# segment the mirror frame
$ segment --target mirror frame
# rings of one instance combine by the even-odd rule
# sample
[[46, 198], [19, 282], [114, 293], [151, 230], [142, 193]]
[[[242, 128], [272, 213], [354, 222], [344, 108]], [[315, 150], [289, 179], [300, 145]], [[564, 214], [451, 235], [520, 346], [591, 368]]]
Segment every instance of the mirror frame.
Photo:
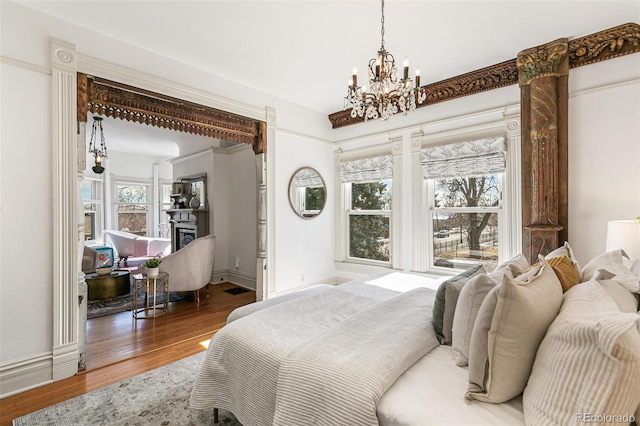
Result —
[[[323, 212], [327, 202], [327, 186], [322, 176], [315, 168], [307, 166], [303, 166], [294, 171], [289, 181], [288, 189], [287, 193], [289, 202], [291, 208], [297, 216], [301, 218], [306, 220], [310, 220], [316, 218]], [[324, 199], [321, 207], [317, 214], [308, 217], [303, 215], [298, 211], [294, 205], [292, 198], [292, 189], [296, 175], [301, 171], [306, 169], [309, 169], [316, 173], [322, 182], [324, 189]]]

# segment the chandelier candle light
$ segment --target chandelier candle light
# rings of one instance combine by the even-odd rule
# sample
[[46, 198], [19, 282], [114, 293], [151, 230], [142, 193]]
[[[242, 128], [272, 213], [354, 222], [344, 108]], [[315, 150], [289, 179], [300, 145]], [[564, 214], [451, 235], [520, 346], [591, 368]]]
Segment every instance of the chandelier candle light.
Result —
[[[103, 173], [105, 169], [102, 165], [102, 159], [107, 157], [107, 150], [104, 136], [103, 132], [102, 123], [103, 118], [99, 117], [93, 117], [92, 131], [89, 146], [88, 152], [94, 154], [95, 158], [95, 166], [92, 167], [92, 170], [97, 174]], [[100, 146], [98, 147], [96, 139], [98, 130], [100, 137]]]
[[425, 89], [420, 88], [420, 75], [417, 69], [415, 75], [415, 85], [409, 77], [409, 62], [406, 56], [403, 62], [404, 71], [402, 79], [398, 80], [394, 56], [385, 49], [384, 36], [385, 32], [384, 23], [384, 0], [382, 0], [381, 35], [381, 46], [376, 58], [370, 60], [368, 68], [368, 77], [370, 90], [368, 93], [365, 86], [361, 87], [357, 85], [357, 71], [354, 67], [352, 78], [348, 82], [348, 93], [345, 99], [345, 109], [352, 108], [351, 118], [364, 117], [365, 121], [371, 118], [380, 118], [385, 121], [394, 114], [400, 111], [406, 115], [408, 111], [416, 110], [416, 101], [421, 105], [426, 99]]

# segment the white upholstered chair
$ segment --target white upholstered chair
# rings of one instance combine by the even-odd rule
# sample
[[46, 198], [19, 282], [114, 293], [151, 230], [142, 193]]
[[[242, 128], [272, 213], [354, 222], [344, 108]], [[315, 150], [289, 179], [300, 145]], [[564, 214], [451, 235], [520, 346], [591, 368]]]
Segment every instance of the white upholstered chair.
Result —
[[199, 290], [206, 286], [207, 288], [207, 298], [209, 294], [208, 286], [210, 282], [213, 269], [214, 260], [215, 236], [210, 235], [197, 238], [181, 249], [162, 258], [159, 271], [169, 273], [169, 288], [171, 292], [191, 291], [195, 291], [197, 303], [199, 301]]

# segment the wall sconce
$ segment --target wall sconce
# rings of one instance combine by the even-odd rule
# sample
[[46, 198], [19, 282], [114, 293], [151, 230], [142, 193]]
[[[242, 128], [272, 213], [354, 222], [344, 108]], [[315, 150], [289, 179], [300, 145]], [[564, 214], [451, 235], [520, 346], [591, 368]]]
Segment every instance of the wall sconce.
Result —
[[618, 249], [623, 249], [627, 254], [633, 263], [630, 270], [640, 276], [640, 217], [635, 220], [621, 220], [609, 221], [608, 225], [606, 245], [606, 251], [610, 251]]
[[[94, 116], [90, 141], [89, 148], [88, 152], [94, 154], [95, 158], [95, 166], [91, 167], [95, 174], [99, 174], [103, 173], [105, 169], [102, 165], [102, 159], [107, 157], [107, 150], [104, 137], [102, 123], [103, 118]], [[98, 131], [100, 136], [100, 143], [99, 148], [96, 140]]]

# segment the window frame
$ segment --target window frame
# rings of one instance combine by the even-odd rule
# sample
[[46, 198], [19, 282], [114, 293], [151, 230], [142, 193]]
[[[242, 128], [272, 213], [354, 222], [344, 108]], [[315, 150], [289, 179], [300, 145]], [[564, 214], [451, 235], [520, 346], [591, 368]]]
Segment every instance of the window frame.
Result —
[[[145, 217], [146, 229], [145, 236], [154, 236], [153, 231], [153, 203], [152, 184], [151, 179], [142, 179], [130, 177], [114, 177], [112, 185], [112, 209], [113, 213], [112, 220], [112, 229], [119, 230], [118, 221], [118, 217], [120, 213], [141, 213], [141, 211], [118, 211], [118, 205], [141, 205], [146, 206]], [[146, 187], [146, 201], [143, 203], [138, 203], [132, 202], [122, 203], [117, 201], [117, 189], [119, 185], [140, 186]]]
[[[503, 194], [503, 182], [506, 172], [492, 174], [498, 176], [498, 192], [499, 202], [498, 206], [458, 207], [435, 207], [435, 189], [436, 179], [423, 179], [423, 189], [427, 202], [426, 226], [427, 232], [427, 264], [429, 270], [444, 272], [449, 272], [452, 270], [460, 272], [460, 269], [438, 266], [435, 265], [435, 254], [434, 250], [436, 239], [434, 235], [435, 231], [433, 225], [433, 215], [439, 213], [452, 213], [456, 214], [473, 213], [497, 213], [498, 219], [498, 241], [500, 242], [502, 237], [507, 231], [503, 226], [504, 217], [503, 210], [504, 197]], [[461, 176], [458, 178], [473, 177], [471, 176]], [[500, 255], [498, 261], [500, 260]]]
[[522, 252], [522, 214], [521, 191], [521, 151], [520, 120], [519, 113], [507, 116], [503, 113], [502, 118], [485, 124], [467, 127], [461, 127], [448, 131], [426, 135], [424, 131], [412, 135], [412, 177], [413, 187], [412, 192], [413, 236], [412, 251], [413, 249], [412, 270], [419, 273], [431, 273], [435, 275], [454, 275], [461, 270], [443, 267], [433, 267], [433, 245], [431, 240], [433, 236], [433, 224], [429, 223], [431, 218], [429, 207], [432, 202], [425, 187], [427, 179], [423, 178], [420, 165], [420, 153], [421, 149], [450, 143], [494, 137], [504, 136], [506, 147], [506, 168], [501, 178], [501, 216], [499, 220], [499, 236], [500, 240], [498, 262], [504, 261]]
[[[391, 241], [393, 232], [392, 227], [393, 197], [394, 190], [393, 183], [393, 178], [378, 181], [356, 182], [356, 184], [375, 183], [386, 181], [391, 181], [391, 205], [389, 210], [359, 210], [353, 209], [352, 186], [355, 183], [343, 183], [345, 196], [345, 200], [348, 200], [346, 206], [346, 246], [346, 261], [353, 263], [368, 264], [376, 266], [391, 267], [392, 263]], [[350, 255], [351, 230], [350, 221], [353, 216], [389, 216], [389, 260], [379, 260], [354, 257]]]
[[[89, 215], [92, 216], [93, 230], [93, 238], [84, 241], [92, 242], [96, 242], [102, 234], [105, 222], [104, 217], [105, 202], [104, 197], [104, 182], [102, 176], [97, 177], [85, 176], [80, 184], [80, 196], [83, 207], [83, 211], [85, 216]], [[89, 183], [91, 186], [91, 193], [92, 197], [88, 199], [83, 198], [82, 187], [85, 183]], [[94, 208], [89, 209], [85, 208], [88, 203]]]

